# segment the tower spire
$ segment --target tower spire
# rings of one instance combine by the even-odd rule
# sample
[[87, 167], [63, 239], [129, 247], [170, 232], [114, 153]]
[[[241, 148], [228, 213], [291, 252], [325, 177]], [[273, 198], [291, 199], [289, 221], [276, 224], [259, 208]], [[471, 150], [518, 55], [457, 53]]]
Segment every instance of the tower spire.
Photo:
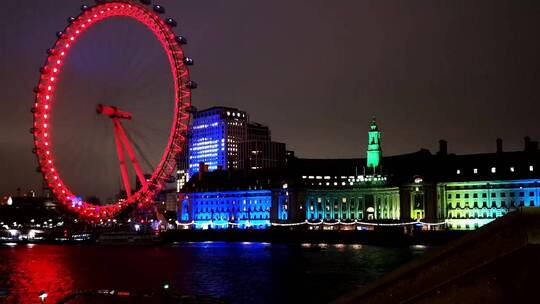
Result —
[[376, 170], [380, 165], [382, 156], [381, 141], [380, 143], [381, 137], [381, 133], [378, 128], [375, 117], [373, 117], [370, 125], [370, 129], [368, 133], [368, 138], [367, 161], [367, 167], [373, 169], [374, 174]]

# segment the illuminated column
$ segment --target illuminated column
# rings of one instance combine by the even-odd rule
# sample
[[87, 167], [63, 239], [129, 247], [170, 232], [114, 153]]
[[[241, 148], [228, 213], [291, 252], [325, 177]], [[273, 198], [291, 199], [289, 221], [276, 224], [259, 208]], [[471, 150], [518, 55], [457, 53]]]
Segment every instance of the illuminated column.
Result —
[[368, 138], [367, 161], [367, 169], [373, 169], [373, 173], [375, 173], [378, 166], [379, 167], [382, 156], [381, 144], [380, 140], [381, 136], [376, 123], [374, 118], [370, 126], [370, 130], [368, 133]]

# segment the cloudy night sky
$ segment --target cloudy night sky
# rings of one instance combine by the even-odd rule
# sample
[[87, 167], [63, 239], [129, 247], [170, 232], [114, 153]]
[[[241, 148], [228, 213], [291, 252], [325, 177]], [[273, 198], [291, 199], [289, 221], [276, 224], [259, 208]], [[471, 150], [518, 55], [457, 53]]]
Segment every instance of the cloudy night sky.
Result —
[[[413, 152], [425, 147], [436, 153], [439, 138], [447, 139], [451, 153], [478, 153], [495, 151], [495, 138], [503, 137], [505, 150], [520, 150], [525, 134], [539, 140], [540, 114], [540, 1], [435, 1], [293, 0], [201, 0], [195, 1], [161, 0], [161, 4], [168, 10], [164, 16], [175, 18], [180, 25], [174, 31], [187, 37], [189, 42], [183, 50], [195, 60], [190, 76], [200, 85], [193, 95], [193, 105], [200, 109], [212, 106], [231, 106], [247, 111], [253, 120], [270, 126], [274, 140], [283, 142], [300, 157], [319, 158], [344, 158], [365, 157], [369, 121], [375, 115], [382, 131], [383, 154], [388, 155]], [[102, 22], [89, 30], [73, 49], [66, 63], [66, 74], [59, 77], [57, 117], [57, 143], [63, 143], [56, 153], [72, 159], [63, 161], [65, 175], [75, 176], [96, 169], [91, 152], [109, 149], [113, 127], [91, 111], [97, 102], [110, 103], [132, 101], [143, 122], [139, 124], [141, 138], [139, 144], [151, 154], [160, 151], [161, 130], [167, 130], [167, 115], [172, 93], [171, 77], [163, 50], [148, 30], [133, 21], [121, 19]], [[46, 52], [56, 39], [55, 32], [66, 27], [66, 17], [79, 14], [82, 2], [70, 0], [19, 0], [3, 2], [0, 14], [0, 78], [2, 85], [0, 92], [0, 169], [4, 177], [0, 181], [0, 193], [13, 193], [16, 188], [38, 188], [40, 177], [35, 171], [37, 163], [31, 151], [33, 146], [31, 133], [33, 93]], [[109, 172], [99, 168], [95, 176]]]

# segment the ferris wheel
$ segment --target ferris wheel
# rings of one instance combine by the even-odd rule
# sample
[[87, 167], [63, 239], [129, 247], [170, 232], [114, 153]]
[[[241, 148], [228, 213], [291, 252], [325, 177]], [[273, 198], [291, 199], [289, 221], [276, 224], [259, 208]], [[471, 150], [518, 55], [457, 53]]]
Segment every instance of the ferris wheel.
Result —
[[[44, 65], [40, 68], [40, 77], [35, 92], [35, 102], [32, 108], [33, 122], [34, 152], [37, 156], [39, 168], [49, 188], [60, 203], [66, 208], [76, 213], [82, 218], [90, 220], [108, 219], [116, 215], [127, 207], [135, 204], [142, 207], [152, 203], [154, 197], [162, 188], [165, 182], [175, 170], [177, 163], [176, 157], [183, 149], [187, 134], [189, 119], [189, 109], [191, 105], [191, 90], [197, 87], [196, 83], [190, 80], [188, 66], [193, 64], [193, 60], [185, 56], [182, 47], [188, 41], [182, 36], [176, 35], [172, 29], [178, 25], [174, 19], [161, 17], [166, 10], [160, 5], [151, 6], [149, 0], [137, 2], [133, 0], [117, 0], [115, 1], [97, 1], [95, 6], [82, 5], [79, 16], [69, 17], [67, 27], [62, 31], [57, 33], [57, 39], [53, 46], [47, 51], [48, 55]], [[64, 174], [57, 164], [58, 160], [52, 138], [55, 136], [54, 121], [50, 118], [55, 115], [55, 99], [62, 88], [58, 85], [63, 81], [62, 72], [70, 52], [81, 36], [90, 28], [104, 20], [117, 17], [126, 17], [135, 21], [150, 29], [165, 51], [170, 67], [174, 84], [174, 99], [172, 122], [165, 147], [158, 162], [145, 175], [137, 159], [137, 153], [123, 123], [132, 119], [134, 115], [128, 109], [96, 102], [94, 114], [111, 120], [110, 129], [114, 136], [118, 166], [125, 194], [106, 205], [96, 204], [83, 198], [73, 191], [69, 181], [63, 179]], [[138, 188], [133, 186], [128, 175], [128, 163], [140, 184]]]

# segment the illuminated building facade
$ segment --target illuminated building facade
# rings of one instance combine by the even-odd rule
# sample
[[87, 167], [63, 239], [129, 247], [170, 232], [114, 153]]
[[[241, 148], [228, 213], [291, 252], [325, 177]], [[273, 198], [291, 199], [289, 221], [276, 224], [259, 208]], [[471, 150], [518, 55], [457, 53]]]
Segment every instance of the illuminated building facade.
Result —
[[234, 169], [238, 168], [239, 162], [239, 154], [238, 147], [239, 143], [246, 140], [247, 133], [247, 129], [246, 125], [249, 119], [247, 113], [234, 108], [218, 107], [211, 108], [193, 113], [193, 118], [191, 124], [189, 140], [189, 175], [191, 176], [199, 171], [199, 163], [207, 164], [210, 172], [219, 168], [226, 169]]
[[531, 141], [529, 137], [525, 137], [523, 151], [511, 152], [504, 152], [502, 148], [502, 140], [498, 139], [496, 143], [496, 153], [465, 155], [449, 155], [445, 153], [445, 142], [442, 151], [438, 156], [442, 171], [437, 188], [437, 202], [438, 218], [446, 220], [449, 229], [466, 230], [472, 230], [490, 222], [506, 213], [514, 211], [521, 207], [540, 207], [539, 193], [540, 177], [538, 170], [540, 163], [540, 153], [538, 149], [538, 142]]
[[490, 222], [499, 217], [516, 210], [520, 207], [540, 207], [540, 202], [539, 198], [540, 190], [540, 179], [530, 179], [528, 180], [484, 181], [459, 182], [441, 183], [438, 186], [440, 194], [439, 207], [440, 217], [446, 219], [449, 229], [466, 230], [475, 229]]
[[[246, 190], [243, 191], [203, 192], [192, 193], [185, 196], [182, 204], [187, 208], [191, 208], [191, 219], [194, 223], [196, 229], [206, 229], [211, 228], [215, 229], [232, 228], [236, 226], [241, 229], [250, 227], [256, 229], [266, 228], [270, 226], [270, 209], [272, 205], [272, 190]], [[182, 220], [186, 221], [190, 220], [189, 212], [186, 212]]]
[[367, 221], [374, 220], [400, 220], [399, 187], [382, 187], [380, 188], [361, 188], [341, 190], [316, 190], [308, 189], [306, 192], [306, 218], [312, 221], [323, 220], [327, 221], [336, 220], [344, 221], [359, 220]]
[[269, 174], [259, 174], [258, 170], [247, 174], [241, 171], [228, 171], [219, 170], [212, 172], [207, 172], [191, 179], [184, 190], [178, 214], [178, 220], [185, 223], [189, 222], [193, 223], [195, 229], [224, 229], [228, 228], [245, 229], [262, 229], [270, 227], [271, 222], [287, 221], [289, 217], [290, 195], [286, 185], [279, 182], [275, 175]]
[[[525, 138], [524, 151], [503, 152], [501, 139], [497, 140], [497, 150], [493, 153], [462, 155], [449, 154], [446, 140], [440, 140], [438, 153], [433, 154], [425, 148], [413, 153], [382, 157], [380, 130], [374, 120], [369, 127], [366, 158], [344, 159], [308, 159], [289, 156], [283, 168], [254, 170], [250, 169], [211, 172], [204, 177], [212, 180], [211, 184], [192, 178], [185, 194], [190, 198], [183, 201], [183, 212], [182, 221], [195, 221], [199, 229], [211, 219], [216, 221], [225, 220], [240, 228], [248, 227], [241, 221], [269, 221], [268, 223], [296, 223], [309, 222], [311, 228], [316, 228], [319, 223], [329, 223], [323, 229], [345, 229], [332, 223], [374, 222], [395, 224], [419, 221], [431, 223], [445, 224], [437, 227], [460, 230], [475, 229], [521, 207], [540, 207], [540, 153], [537, 142]], [[258, 228], [266, 228], [269, 224], [260, 224]], [[243, 209], [244, 200], [248, 214]], [[257, 217], [249, 216], [252, 211]], [[268, 212], [261, 218], [261, 212]], [[255, 205], [260, 209], [252, 209]]]

